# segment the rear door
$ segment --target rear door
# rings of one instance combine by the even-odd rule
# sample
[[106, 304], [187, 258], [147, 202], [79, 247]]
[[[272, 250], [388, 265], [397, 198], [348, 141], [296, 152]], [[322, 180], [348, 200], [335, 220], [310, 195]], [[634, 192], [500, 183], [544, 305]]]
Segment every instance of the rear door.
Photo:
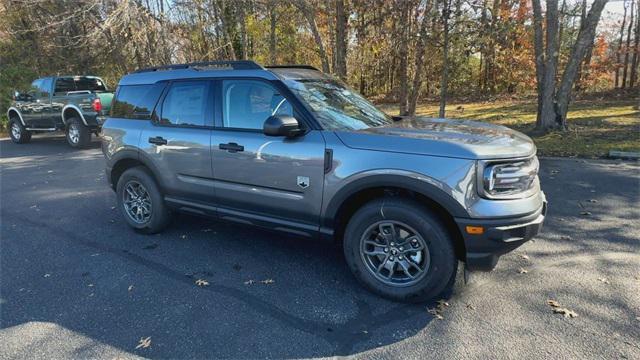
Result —
[[298, 233], [311, 234], [317, 229], [323, 190], [325, 140], [319, 131], [309, 130], [305, 135], [293, 138], [267, 136], [262, 132], [264, 121], [273, 114], [295, 116], [301, 120], [284, 91], [278, 84], [262, 80], [230, 79], [217, 82], [218, 96], [221, 105], [217, 114], [217, 125], [212, 137], [213, 172], [216, 183], [216, 193], [219, 206], [218, 212], [221, 217], [274, 227]]
[[214, 212], [211, 206], [214, 201], [213, 174], [211, 163], [211, 135], [213, 124], [213, 113], [214, 103], [210, 80], [190, 80], [188, 81], [175, 81], [169, 84], [158, 104], [150, 122], [142, 130], [139, 146], [143, 156], [153, 164], [155, 171], [161, 178], [161, 182], [168, 200], [174, 203], [188, 205], [198, 204], [207, 212]]

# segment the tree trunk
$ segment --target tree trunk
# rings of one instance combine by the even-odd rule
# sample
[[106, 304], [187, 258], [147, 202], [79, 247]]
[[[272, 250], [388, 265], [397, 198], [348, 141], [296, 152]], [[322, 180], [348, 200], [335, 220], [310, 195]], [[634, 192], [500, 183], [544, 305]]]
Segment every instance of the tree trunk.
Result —
[[344, 7], [344, 0], [335, 0], [336, 8], [336, 22], [335, 24], [336, 28], [335, 51], [335, 63], [336, 67], [335, 71], [338, 77], [346, 81], [347, 73], [347, 16]]
[[270, 32], [269, 41], [269, 57], [271, 65], [276, 65], [276, 6], [277, 4], [275, 0], [271, 0], [269, 3]]
[[[576, 93], [579, 93], [582, 89], [582, 85], [583, 73], [587, 78], [593, 47], [593, 43], [589, 48], [586, 56], [584, 60], [579, 67], [574, 88]], [[585, 26], [585, 24], [587, 13], [587, 0], [583, 0], [582, 3], [581, 9], [580, 26], [581, 28]]]
[[630, 83], [629, 87], [633, 88], [635, 84], [637, 79], [638, 65], [638, 58], [640, 51], [640, 0], [638, 0], [636, 8], [636, 16], [635, 35], [632, 60], [631, 65]]
[[623, 0], [624, 13], [623, 14], [623, 19], [620, 30], [620, 34], [617, 51], [616, 52], [616, 58], [614, 88], [619, 88], [619, 77], [621, 61], [621, 57], [622, 47], [624, 35], [624, 30], [626, 22], [627, 9], [626, 0]]
[[316, 14], [315, 10], [311, 6], [306, 0], [297, 0], [294, 4], [303, 14], [308, 24], [313, 37], [316, 44], [318, 48], [318, 52], [321, 60], [323, 72], [328, 73], [330, 72], [328, 56], [327, 56], [322, 39], [315, 20]]
[[439, 115], [440, 118], [444, 118], [445, 114], [446, 100], [448, 84], [448, 68], [449, 36], [449, 27], [450, 5], [450, 0], [443, 0], [443, 12], [442, 16], [443, 20], [443, 59], [440, 92]]
[[631, 41], [631, 34], [633, 26], [634, 18], [634, 3], [635, 2], [631, 1], [630, 15], [626, 42], [624, 60], [624, 64], [622, 80], [622, 84], [621, 88], [626, 88], [628, 71], [629, 61], [629, 56]]
[[556, 118], [554, 99], [554, 95], [556, 84], [556, 79], [558, 55], [558, 3], [554, 0], [546, 0], [547, 7], [546, 20], [546, 44], [544, 74], [542, 84], [541, 126], [545, 130], [552, 129], [559, 125]]
[[399, 7], [401, 12], [400, 21], [400, 29], [399, 59], [400, 61], [398, 69], [399, 91], [399, 114], [403, 116], [407, 115], [408, 75], [408, 41], [409, 43], [408, 34], [408, 15], [411, 3], [408, 1], [400, 0], [400, 5]]
[[538, 99], [536, 123], [536, 127], [540, 129], [544, 128], [542, 121], [542, 101], [544, 77], [544, 66], [545, 62], [544, 55], [543, 30], [542, 24], [544, 20], [542, 14], [540, 0], [532, 0], [534, 19], [533, 23], [534, 25], [534, 48], [535, 54], [536, 76], [536, 80]]
[[423, 76], [424, 56], [427, 43], [427, 27], [429, 20], [430, 10], [430, 2], [427, 0], [422, 20], [419, 29], [419, 38], [416, 46], [415, 63], [415, 71], [412, 84], [407, 113], [410, 117], [415, 115], [417, 104], [417, 100], [419, 96], [422, 83]]
[[562, 76], [562, 79], [556, 96], [557, 108], [557, 113], [555, 117], [560, 119], [562, 128], [566, 130], [566, 118], [571, 92], [578, 68], [589, 46], [593, 45], [595, 36], [596, 28], [602, 12], [608, 0], [594, 0], [585, 22], [585, 26], [581, 28]]

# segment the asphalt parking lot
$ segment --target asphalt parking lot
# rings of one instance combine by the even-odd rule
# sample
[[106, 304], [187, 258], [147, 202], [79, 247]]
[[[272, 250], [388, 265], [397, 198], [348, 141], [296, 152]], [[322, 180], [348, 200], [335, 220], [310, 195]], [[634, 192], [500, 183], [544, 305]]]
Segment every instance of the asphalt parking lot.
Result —
[[[549, 214], [541, 236], [502, 258], [494, 272], [473, 274], [469, 285], [459, 276], [439, 319], [427, 311], [436, 304], [408, 305], [389, 302], [368, 293], [356, 283], [335, 246], [186, 215], [177, 216], [172, 226], [160, 235], [146, 236], [131, 232], [115, 208], [116, 200], [104, 177], [104, 162], [97, 140], [89, 150], [72, 150], [61, 137], [37, 136], [30, 144], [16, 145], [7, 140], [0, 140], [0, 358], [125, 358], [139, 356], [157, 358], [288, 358], [346, 356], [385, 358], [640, 358], [640, 165], [632, 162], [567, 159], [542, 159], [541, 179], [549, 201]], [[573, 318], [554, 313], [546, 301], [553, 300], [579, 315]], [[137, 347], [142, 338], [149, 338], [149, 347]], [[205, 280], [209, 286], [196, 286], [196, 280]]]

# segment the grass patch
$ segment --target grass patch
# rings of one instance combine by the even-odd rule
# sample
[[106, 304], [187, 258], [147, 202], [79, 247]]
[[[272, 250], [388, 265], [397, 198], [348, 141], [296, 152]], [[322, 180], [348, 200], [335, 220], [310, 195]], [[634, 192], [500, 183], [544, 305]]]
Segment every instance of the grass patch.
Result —
[[[565, 132], [553, 132], [540, 136], [532, 136], [535, 125], [536, 111], [536, 101], [507, 101], [460, 103], [449, 104], [446, 109], [447, 118], [469, 119], [478, 120], [507, 126], [522, 132], [532, 137], [538, 148], [538, 155], [553, 156], [603, 157], [608, 155], [609, 150], [632, 151], [640, 151], [640, 115], [638, 99], [613, 100], [592, 99], [577, 101], [571, 104], [568, 116], [568, 124], [569, 130]], [[438, 103], [428, 103], [418, 106], [417, 115], [436, 117], [438, 113]], [[397, 104], [384, 104], [380, 107], [389, 114], [398, 114]]]

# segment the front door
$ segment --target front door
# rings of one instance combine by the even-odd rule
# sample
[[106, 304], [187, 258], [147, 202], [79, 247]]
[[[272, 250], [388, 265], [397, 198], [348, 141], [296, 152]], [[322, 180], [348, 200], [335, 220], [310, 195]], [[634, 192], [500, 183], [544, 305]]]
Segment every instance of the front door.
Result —
[[49, 100], [50, 91], [46, 87], [51, 85], [51, 78], [42, 78], [34, 81], [31, 85], [26, 97], [20, 101], [16, 102], [16, 107], [19, 109], [23, 119], [27, 128], [41, 128], [46, 127], [43, 118], [43, 114], [47, 111], [49, 104]]
[[325, 140], [319, 131], [309, 130], [305, 135], [293, 138], [267, 136], [263, 134], [263, 123], [270, 115], [297, 115], [290, 103], [272, 83], [260, 80], [224, 80], [219, 82], [222, 106], [212, 138], [213, 170], [216, 187], [216, 198], [219, 205], [218, 212], [221, 217], [276, 227], [288, 231], [309, 234], [318, 229], [319, 218], [323, 189]]
[[151, 161], [161, 181], [167, 199], [177, 205], [192, 209], [194, 204], [200, 204], [204, 213], [215, 212], [211, 210], [214, 198], [213, 178], [211, 164], [211, 134], [213, 123], [213, 96], [209, 80], [197, 81], [176, 81], [170, 84], [155, 110], [152, 121], [148, 122], [142, 132], [140, 139], [141, 156]]

